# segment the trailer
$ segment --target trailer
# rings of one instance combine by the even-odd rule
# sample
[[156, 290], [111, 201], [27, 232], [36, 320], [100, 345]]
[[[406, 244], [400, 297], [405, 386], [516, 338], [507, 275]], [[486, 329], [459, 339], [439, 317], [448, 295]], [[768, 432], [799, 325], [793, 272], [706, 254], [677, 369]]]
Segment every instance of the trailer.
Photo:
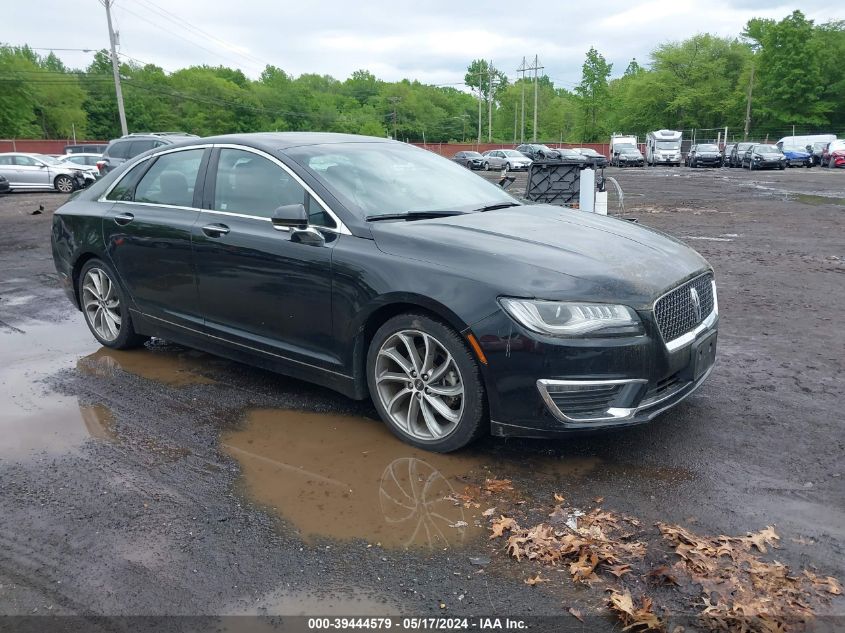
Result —
[[682, 132], [678, 131], [664, 129], [647, 133], [645, 155], [647, 164], [653, 166], [660, 164], [680, 166], [683, 159], [681, 150]]

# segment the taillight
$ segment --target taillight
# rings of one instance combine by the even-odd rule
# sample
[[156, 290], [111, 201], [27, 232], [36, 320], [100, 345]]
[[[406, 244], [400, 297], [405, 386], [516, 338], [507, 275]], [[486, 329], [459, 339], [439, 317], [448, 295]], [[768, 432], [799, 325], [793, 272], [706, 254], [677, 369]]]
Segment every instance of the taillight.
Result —
[[106, 164], [106, 161], [101, 160], [96, 162], [96, 166], [99, 171], [102, 172]]

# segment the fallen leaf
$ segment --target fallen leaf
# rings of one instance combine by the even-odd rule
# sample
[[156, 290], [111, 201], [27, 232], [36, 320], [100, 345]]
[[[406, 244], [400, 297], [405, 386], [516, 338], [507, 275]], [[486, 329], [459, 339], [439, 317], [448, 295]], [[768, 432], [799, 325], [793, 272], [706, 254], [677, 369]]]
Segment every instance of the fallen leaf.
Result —
[[539, 583], [546, 582], [550, 582], [550, 580], [541, 577], [539, 573], [535, 577], [524, 579], [524, 583], [528, 585], [533, 586]]
[[561, 495], [559, 493], [555, 493], [554, 496], [555, 501], [558, 503], [563, 503], [565, 500], [565, 498]]
[[648, 579], [659, 585], [677, 585], [679, 584], [675, 575], [674, 575], [669, 567], [664, 565], [665, 566], [660, 566], [653, 569], [648, 573]]
[[620, 565], [615, 565], [608, 568], [608, 572], [612, 574], [618, 578], [620, 578], [627, 573], [631, 573], [631, 566], [627, 564], [618, 564]]
[[508, 479], [486, 479], [484, 487], [485, 490], [491, 493], [499, 493], [513, 490], [512, 482]]
[[603, 495], [598, 497], [597, 497], [592, 501], [598, 505], [602, 503], [603, 503], [604, 499]]
[[491, 539], [503, 536], [506, 530], [511, 530], [518, 529], [518, 525], [514, 519], [503, 515], [499, 519], [494, 521], [491, 527], [491, 534], [490, 539]]
[[580, 611], [572, 607], [571, 606], [568, 610], [568, 611], [572, 616], [579, 620], [579, 621], [584, 622], [584, 620]]
[[482, 512], [482, 516], [487, 517], [489, 517], [493, 515], [495, 511], [495, 507], [492, 507]]
[[780, 538], [775, 532], [774, 528], [771, 526], [767, 526], [767, 528], [755, 533], [747, 533], [747, 541], [751, 544], [749, 545], [756, 547], [762, 554], [767, 552], [766, 544], [774, 546], [775, 542], [780, 540]]
[[663, 625], [659, 618], [655, 615], [652, 609], [652, 599], [645, 595], [641, 600], [641, 606], [636, 606], [629, 591], [622, 593], [612, 589], [609, 601], [611, 609], [615, 611], [625, 626], [622, 631], [635, 630], [663, 630]]

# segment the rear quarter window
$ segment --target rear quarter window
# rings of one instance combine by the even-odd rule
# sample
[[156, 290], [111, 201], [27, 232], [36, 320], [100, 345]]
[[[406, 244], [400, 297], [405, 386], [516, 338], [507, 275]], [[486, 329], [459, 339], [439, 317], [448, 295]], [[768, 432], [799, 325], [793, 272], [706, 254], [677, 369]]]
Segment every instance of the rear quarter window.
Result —
[[129, 153], [131, 142], [129, 141], [117, 141], [108, 146], [104, 155], [108, 157], [123, 159], [129, 158]]

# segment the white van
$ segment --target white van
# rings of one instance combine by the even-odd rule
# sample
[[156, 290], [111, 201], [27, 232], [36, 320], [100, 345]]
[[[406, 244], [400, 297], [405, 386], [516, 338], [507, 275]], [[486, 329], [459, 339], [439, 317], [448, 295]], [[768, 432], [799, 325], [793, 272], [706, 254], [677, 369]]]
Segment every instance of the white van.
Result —
[[835, 134], [821, 134], [819, 135], [787, 136], [780, 139], [776, 144], [782, 151], [784, 147], [792, 147], [805, 148], [817, 142], [830, 142], [838, 139]]
[[682, 137], [682, 132], [678, 131], [664, 129], [647, 133], [645, 158], [648, 165], [666, 164], [680, 166], [682, 159], [681, 147]]

